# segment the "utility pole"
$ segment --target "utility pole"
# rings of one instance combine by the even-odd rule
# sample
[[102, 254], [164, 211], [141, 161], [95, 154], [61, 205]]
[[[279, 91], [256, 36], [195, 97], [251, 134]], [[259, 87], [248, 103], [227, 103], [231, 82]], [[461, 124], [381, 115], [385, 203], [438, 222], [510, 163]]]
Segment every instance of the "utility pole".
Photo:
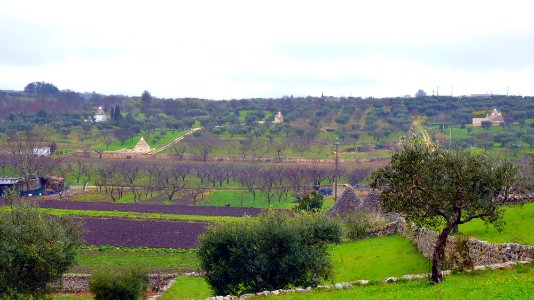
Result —
[[451, 149], [452, 139], [452, 127], [449, 127], [449, 132], [450, 130], [449, 135], [449, 149]]
[[335, 202], [337, 202], [337, 198], [338, 180], [338, 153], [339, 141], [337, 137], [335, 143], [336, 148], [335, 153], [335, 175], [334, 180], [335, 178], [334, 193], [334, 198]]

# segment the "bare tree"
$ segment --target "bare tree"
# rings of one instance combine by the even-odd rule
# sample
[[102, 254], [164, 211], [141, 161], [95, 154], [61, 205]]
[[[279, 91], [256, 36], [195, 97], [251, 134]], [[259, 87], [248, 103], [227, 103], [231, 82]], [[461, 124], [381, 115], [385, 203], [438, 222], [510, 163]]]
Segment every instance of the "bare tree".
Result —
[[99, 188], [99, 192], [102, 193], [102, 188], [104, 188], [105, 193], [108, 193], [108, 185], [110, 184], [111, 178], [113, 175], [113, 171], [111, 167], [107, 165], [98, 168], [96, 173], [97, 175], [95, 179], [95, 183]]
[[250, 167], [245, 167], [240, 169], [239, 174], [239, 180], [240, 184], [244, 187], [252, 194], [254, 202], [256, 199], [257, 191], [259, 184], [258, 175], [260, 170], [258, 167], [252, 166], [248, 166]]
[[123, 197], [123, 193], [125, 186], [124, 178], [121, 176], [120, 171], [120, 167], [116, 165], [110, 167], [109, 172], [110, 177], [109, 178], [108, 191], [114, 203], [117, 199], [121, 199]]
[[182, 160], [187, 150], [187, 146], [183, 143], [177, 143], [173, 145], [172, 144], [171, 149], [172, 153], [177, 156], [179, 160]]
[[76, 183], [80, 185], [80, 181], [84, 186], [89, 182], [91, 178], [91, 174], [92, 166], [81, 159], [76, 159], [73, 164], [72, 162], [71, 168], [71, 172], [72, 176], [76, 179]]
[[140, 201], [142, 193], [142, 187], [138, 186], [137, 180], [142, 170], [142, 168], [139, 163], [135, 162], [128, 162], [126, 163], [122, 163], [119, 168], [120, 173], [124, 181], [132, 193], [134, 198], [134, 202]]
[[277, 140], [273, 145], [275, 152], [276, 150], [278, 162], [281, 162], [282, 160], [282, 159], [281, 155], [283, 151], [287, 148], [287, 144], [285, 141]]
[[258, 174], [260, 192], [264, 195], [268, 202], [269, 207], [270, 206], [272, 201], [275, 196], [276, 192], [275, 186], [277, 182], [277, 178], [276, 174], [272, 169], [268, 168], [260, 171], [260, 174]]
[[194, 145], [194, 148], [197, 152], [204, 162], [206, 162], [209, 155], [219, 143], [219, 139], [215, 137], [206, 136], [202, 136], [195, 139], [190, 142]]
[[29, 191], [31, 182], [38, 176], [51, 173], [54, 161], [46, 154], [45, 148], [49, 145], [45, 141], [45, 134], [37, 131], [27, 131], [16, 135], [7, 144], [8, 153], [7, 157], [9, 166], [20, 176], [23, 181], [25, 186]]
[[296, 168], [292, 168], [286, 169], [287, 178], [288, 182], [295, 191], [296, 193], [300, 193], [302, 188], [304, 185], [306, 181], [305, 172], [302, 168], [298, 167]]
[[183, 172], [178, 165], [173, 165], [171, 166], [158, 166], [153, 168], [154, 172], [155, 183], [159, 190], [163, 192], [167, 197], [168, 201], [172, 201], [174, 196], [180, 191], [184, 189], [185, 185], [185, 180], [181, 179], [183, 178], [181, 172]]
[[263, 148], [263, 144], [258, 138], [254, 139], [253, 137], [249, 137], [249, 138], [241, 142], [241, 151], [244, 157], [249, 153], [251, 157], [253, 162], [255, 161], [259, 153], [262, 149]]
[[366, 178], [368, 177], [371, 171], [369, 168], [355, 168], [348, 173], [348, 180], [351, 185], [355, 185], [361, 182]]

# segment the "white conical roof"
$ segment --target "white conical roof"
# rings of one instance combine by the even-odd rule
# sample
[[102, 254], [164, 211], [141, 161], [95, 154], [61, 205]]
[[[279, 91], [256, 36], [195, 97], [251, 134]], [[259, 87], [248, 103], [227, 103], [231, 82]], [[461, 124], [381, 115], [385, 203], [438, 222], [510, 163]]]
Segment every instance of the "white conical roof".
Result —
[[139, 141], [136, 145], [133, 150], [135, 152], [139, 152], [141, 153], [148, 152], [152, 149], [150, 147], [143, 137], [141, 137]]
[[99, 106], [95, 114], [96, 115], [106, 115], [106, 114], [101, 106]]

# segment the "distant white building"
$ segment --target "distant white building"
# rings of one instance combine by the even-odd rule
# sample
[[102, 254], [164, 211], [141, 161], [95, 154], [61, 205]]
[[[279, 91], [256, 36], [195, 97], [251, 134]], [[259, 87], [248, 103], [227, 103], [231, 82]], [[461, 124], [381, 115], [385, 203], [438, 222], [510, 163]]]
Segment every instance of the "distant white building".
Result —
[[281, 112], [278, 112], [275, 116], [273, 122], [275, 124], [283, 123], [284, 119], [283, 120], [283, 116]]
[[49, 156], [51, 153], [51, 148], [49, 147], [37, 147], [33, 148], [33, 154], [39, 156]]
[[472, 121], [472, 126], [481, 126], [483, 121], [484, 122], [491, 122], [492, 126], [499, 126], [503, 124], [505, 122], [501, 112], [496, 109], [494, 109], [490, 115], [489, 113], [486, 117], [482, 118], [473, 118]]
[[109, 120], [110, 118], [105, 112], [101, 106], [97, 109], [97, 110], [94, 116], [94, 122], [103, 122]]

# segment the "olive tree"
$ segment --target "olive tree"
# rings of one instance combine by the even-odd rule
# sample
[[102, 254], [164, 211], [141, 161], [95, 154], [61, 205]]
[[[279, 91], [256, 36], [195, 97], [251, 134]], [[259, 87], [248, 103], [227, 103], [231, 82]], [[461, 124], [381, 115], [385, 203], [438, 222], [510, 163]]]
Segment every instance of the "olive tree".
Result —
[[285, 288], [293, 286], [315, 286], [332, 275], [332, 265], [326, 243], [341, 242], [341, 227], [334, 221], [321, 214], [300, 214], [295, 217], [285, 214], [271, 212], [257, 218], [246, 218], [226, 224], [219, 224], [208, 228], [206, 232], [200, 237], [198, 255], [202, 269], [205, 273], [206, 280], [216, 294], [221, 295], [238, 295], [246, 293]]
[[69, 219], [62, 217], [52, 217], [40, 212], [29, 203], [18, 200], [18, 192], [14, 189], [9, 189], [4, 196], [4, 201], [10, 204], [9, 208], [0, 214], [0, 299], [18, 299], [39, 298], [45, 296], [49, 292], [48, 283], [58, 279], [74, 264], [76, 252], [81, 242], [81, 235], [78, 226]]
[[466, 223], [478, 217], [488, 223], [493, 223], [498, 230], [502, 224], [500, 205], [506, 201], [518, 175], [517, 169], [511, 162], [492, 159], [484, 155], [477, 155], [465, 150], [447, 151], [433, 145], [427, 145], [414, 139], [403, 143], [400, 149], [392, 157], [390, 164], [374, 172], [372, 176], [372, 187], [382, 190], [381, 201], [383, 206], [387, 211], [400, 213], [409, 221], [421, 226], [427, 226], [441, 229], [435, 245], [432, 260], [432, 273], [431, 280], [436, 283], [441, 282], [443, 278], [440, 269], [448, 236], [458, 225]]

